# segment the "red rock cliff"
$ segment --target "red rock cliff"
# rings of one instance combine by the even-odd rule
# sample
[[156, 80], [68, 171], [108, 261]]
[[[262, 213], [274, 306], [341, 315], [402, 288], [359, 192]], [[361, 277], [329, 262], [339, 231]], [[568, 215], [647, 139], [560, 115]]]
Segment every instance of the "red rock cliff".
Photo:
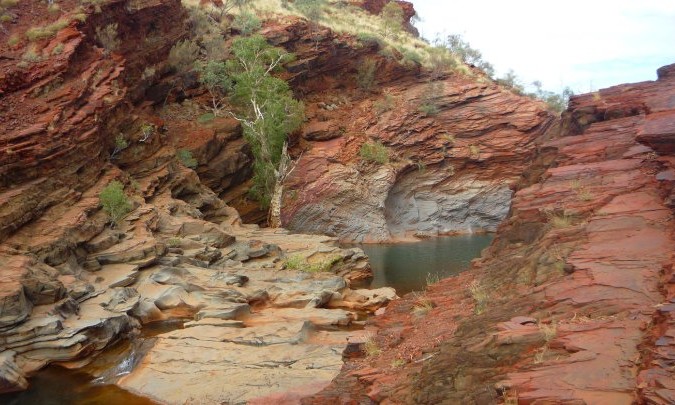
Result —
[[[672, 404], [675, 400], [673, 362], [675, 358], [675, 279], [673, 275], [673, 187], [675, 179], [673, 148], [675, 121], [675, 64], [659, 69], [658, 81], [617, 86], [573, 98], [564, 118], [562, 135], [542, 145], [535, 162], [514, 197], [511, 214], [499, 228], [494, 242], [473, 265], [472, 273], [435, 283], [423, 297], [411, 297], [393, 304], [373, 324], [381, 329], [374, 340], [385, 354], [348, 363], [332, 388], [304, 403], [320, 403], [329, 400], [399, 403], [551, 403]], [[415, 317], [410, 313], [422, 300], [435, 308]]]
[[[321, 31], [319, 42], [311, 41], [306, 24], [300, 21], [291, 25], [270, 28], [264, 32], [273, 43], [284, 46], [297, 55], [298, 61], [289, 69], [293, 74], [292, 83], [306, 105], [308, 121], [302, 130], [297, 165], [287, 181], [282, 216], [284, 226], [297, 231], [328, 234], [350, 241], [378, 242], [422, 236], [495, 229], [508, 212], [513, 186], [534, 157], [537, 142], [554, 119], [541, 102], [514, 94], [476, 73], [469, 75], [456, 72], [434, 80], [419, 65], [405, 66], [380, 54], [378, 43], [361, 43], [346, 35], [337, 35], [327, 30]], [[359, 153], [364, 144], [380, 142], [387, 148], [390, 162], [379, 164], [364, 160]], [[375, 63], [374, 90], [364, 91], [357, 86], [358, 69], [366, 63]], [[425, 105], [435, 110], [431, 113], [422, 112]]]

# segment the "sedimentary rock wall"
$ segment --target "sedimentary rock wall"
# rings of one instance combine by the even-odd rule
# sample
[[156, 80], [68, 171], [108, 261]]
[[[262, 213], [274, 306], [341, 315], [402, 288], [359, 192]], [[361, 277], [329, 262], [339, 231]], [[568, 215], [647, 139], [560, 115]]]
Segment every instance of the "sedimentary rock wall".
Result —
[[[35, 41], [44, 51], [32, 63], [16, 64], [29, 45], [25, 34], [30, 25], [41, 26], [53, 23], [45, 2], [23, 1], [13, 10], [18, 20], [10, 29], [21, 41], [11, 47], [2, 41], [0, 65], [0, 381], [0, 392], [25, 389], [32, 373], [53, 362], [79, 368], [118, 339], [136, 336], [143, 322], [195, 316], [194, 329], [160, 339], [156, 349], [161, 353], [166, 344], [216, 340], [207, 356], [244, 346], [257, 357], [244, 356], [239, 362], [223, 364], [221, 374], [239, 373], [244, 381], [236, 391], [213, 385], [199, 393], [169, 390], [205, 378], [194, 370], [205, 367], [190, 349], [172, 359], [179, 364], [194, 364], [193, 368], [179, 367], [186, 373], [165, 385], [169, 392], [157, 389], [165, 373], [152, 374], [153, 361], [166, 362], [154, 350], [136, 372], [127, 378], [123, 386], [166, 403], [204, 402], [232, 402], [237, 398], [262, 396], [299, 387], [306, 392], [315, 392], [338, 372], [347, 332], [332, 333], [316, 329], [334, 325], [346, 325], [357, 318], [351, 311], [372, 311], [396, 296], [392, 289], [375, 294], [348, 290], [350, 281], [371, 276], [366, 256], [358, 249], [342, 249], [329, 237], [290, 235], [284, 230], [261, 230], [254, 226], [242, 226], [238, 213], [219, 198], [220, 193], [247, 180], [250, 158], [237, 121], [218, 117], [200, 123], [202, 91], [193, 78], [177, 78], [165, 61], [174, 43], [188, 34], [185, 11], [177, 0], [140, 2], [113, 1], [78, 9], [64, 3], [61, 17], [69, 22], [53, 36]], [[100, 206], [99, 193], [113, 180], [121, 181], [132, 211], [113, 227]], [[242, 372], [272, 364], [288, 364], [288, 351], [306, 359], [286, 370], [274, 369], [263, 377], [272, 382], [268, 388], [253, 388], [259, 382]], [[120, 46], [108, 54], [98, 46], [96, 29], [115, 24]], [[185, 167], [175, 155], [181, 149], [190, 150], [197, 163], [195, 170]], [[332, 270], [312, 277], [307, 269]], [[124, 148], [115, 151], [118, 136], [125, 140]], [[313, 360], [324, 362], [320, 374], [315, 370]], [[293, 256], [296, 268], [283, 269]]]
[[[381, 55], [377, 43], [363, 44], [328, 31], [320, 32], [321, 42], [311, 41], [307, 29], [299, 22], [289, 28], [268, 30], [266, 34], [274, 43], [283, 45], [298, 56], [292, 81], [298, 93], [303, 94], [308, 120], [296, 151], [298, 162], [287, 182], [282, 216], [284, 225], [298, 231], [330, 234], [349, 241], [378, 242], [447, 233], [494, 230], [508, 212], [513, 186], [526, 166], [532, 161], [538, 140], [555, 120], [541, 102], [516, 95], [474, 72], [470, 74], [457, 72], [433, 80], [418, 67], [406, 66]], [[362, 145], [376, 141], [381, 143], [388, 149], [389, 161], [386, 165], [369, 162], [358, 155]], [[366, 63], [376, 63], [375, 88], [371, 91], [356, 86], [359, 67]], [[425, 114], [420, 107], [431, 104], [437, 111], [432, 114]]]
[[375, 341], [384, 354], [348, 363], [331, 388], [304, 403], [321, 403], [336, 399], [387, 401], [394, 403], [556, 403], [669, 404], [675, 402], [674, 364], [675, 287], [673, 275], [673, 129], [675, 125], [675, 64], [658, 69], [658, 81], [617, 86], [573, 98], [564, 116], [562, 135], [544, 143], [513, 199], [511, 216], [499, 227], [493, 244], [473, 266], [472, 272], [432, 285], [424, 296], [409, 297], [388, 307], [387, 313], [373, 322], [381, 328]]

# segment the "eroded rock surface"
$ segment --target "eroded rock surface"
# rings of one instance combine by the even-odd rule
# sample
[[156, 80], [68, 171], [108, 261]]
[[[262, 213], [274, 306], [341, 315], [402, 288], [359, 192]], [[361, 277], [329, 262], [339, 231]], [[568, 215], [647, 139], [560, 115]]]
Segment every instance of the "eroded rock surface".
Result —
[[[396, 296], [391, 290], [371, 298], [349, 294], [351, 281], [372, 277], [367, 258], [359, 248], [341, 249], [334, 238], [244, 226], [238, 213], [220, 198], [225, 191], [246, 181], [250, 173], [250, 154], [235, 120], [217, 117], [201, 123], [200, 90], [179, 81], [165, 61], [172, 45], [187, 35], [186, 14], [179, 1], [163, 0], [140, 3], [113, 1], [84, 7], [85, 20], [64, 4], [63, 16], [71, 22], [51, 38], [37, 40], [47, 50], [38, 63], [16, 64], [21, 46], [0, 45], [9, 57], [0, 61], [0, 262], [0, 392], [25, 389], [32, 374], [50, 363], [78, 369], [93, 361], [98, 354], [123, 338], [137, 339], [144, 324], [160, 320], [190, 319], [185, 328], [143, 340], [144, 359], [134, 359], [135, 370], [118, 384], [164, 403], [236, 402], [272, 395], [305, 395], [320, 390], [338, 373], [348, 333], [340, 330], [358, 318], [357, 312], [374, 311]], [[113, 180], [121, 181], [132, 209], [114, 228], [100, 206], [99, 193]], [[27, 29], [24, 16], [40, 15], [48, 23], [47, 4], [29, 1], [17, 5], [18, 22], [9, 28], [22, 39]], [[116, 22], [121, 46], [109, 55], [98, 47], [95, 28]], [[180, 149], [191, 150], [198, 167], [190, 170], [175, 157]], [[202, 384], [208, 373], [218, 373], [220, 382], [189, 393], [191, 385]], [[123, 136], [128, 146], [118, 151], [114, 144], [117, 136]], [[286, 269], [290, 257], [299, 257], [300, 268]], [[115, 373], [95, 373], [115, 383]], [[51, 52], [60, 43], [61, 52]]]
[[506, 401], [529, 404], [554, 403], [671, 404], [675, 399], [674, 373], [675, 349], [673, 338], [675, 287], [672, 271], [673, 253], [672, 192], [673, 188], [672, 125], [675, 120], [673, 65], [660, 69], [658, 81], [618, 86], [574, 98], [564, 116], [562, 136], [541, 145], [538, 157], [514, 197], [511, 215], [499, 229], [493, 244], [474, 265], [474, 272], [433, 285], [423, 297], [408, 297], [391, 305], [373, 323], [380, 328], [375, 341], [384, 354], [348, 363], [332, 386], [304, 403], [324, 403], [330, 401], [385, 401], [389, 403], [494, 403]]
[[[468, 75], [457, 72], [441, 78], [432, 77], [420, 68], [405, 68], [395, 61], [377, 54], [378, 44], [356, 43], [348, 36], [321, 31], [321, 42], [310, 42], [301, 21], [287, 27], [271, 27], [264, 32], [272, 42], [286, 47], [298, 56], [298, 69], [292, 69], [292, 83], [303, 93], [309, 122], [304, 126], [300, 143], [303, 150], [297, 165], [287, 181], [282, 216], [284, 225], [290, 229], [335, 236], [345, 241], [378, 242], [483, 230], [493, 231], [507, 214], [513, 187], [526, 166], [533, 160], [537, 142], [552, 123], [553, 117], [540, 102], [514, 94], [475, 73]], [[365, 91], [355, 86], [358, 68], [365, 63], [376, 64], [375, 92]], [[390, 160], [382, 165], [359, 156], [363, 144], [381, 142], [387, 150]], [[421, 107], [431, 105], [437, 110], [435, 114], [425, 114]]]

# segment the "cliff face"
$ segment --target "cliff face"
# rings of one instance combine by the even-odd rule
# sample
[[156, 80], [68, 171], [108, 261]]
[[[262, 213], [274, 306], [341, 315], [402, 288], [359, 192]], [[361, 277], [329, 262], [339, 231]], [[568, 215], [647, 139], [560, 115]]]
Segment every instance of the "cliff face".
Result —
[[[432, 285], [423, 298], [434, 306], [425, 316], [410, 315], [421, 298], [409, 297], [388, 307], [387, 313], [373, 321], [380, 330], [375, 340], [385, 354], [347, 364], [334, 386], [306, 403], [316, 403], [337, 398], [385, 400], [395, 403], [493, 403], [506, 400], [521, 403], [641, 403], [666, 404], [675, 402], [673, 363], [675, 356], [673, 329], [675, 322], [675, 286], [673, 276], [673, 131], [675, 120], [675, 64], [659, 69], [657, 81], [617, 86], [573, 98], [563, 120], [561, 136], [544, 143], [514, 198], [511, 214], [498, 230], [493, 244], [474, 264], [470, 273]], [[406, 365], [392, 370], [393, 361]]]
[[[59, 18], [48, 13], [44, 2], [23, 2], [13, 10], [18, 20], [10, 29], [21, 41], [9, 49], [3, 40], [0, 68], [0, 288], [0, 392], [26, 389], [28, 376], [52, 362], [75, 368], [84, 366], [109, 345], [126, 337], [137, 337], [142, 323], [194, 316], [196, 322], [190, 330], [161, 339], [146, 360], [121, 385], [166, 403], [205, 402], [220, 398], [217, 402], [267, 395], [276, 390], [316, 392], [338, 372], [347, 332], [318, 332], [316, 328], [348, 324], [357, 318], [352, 311], [373, 311], [395, 297], [392, 289], [374, 293], [350, 289], [351, 281], [372, 276], [365, 256], [360, 249], [340, 249], [333, 238], [290, 234], [284, 230], [264, 230], [242, 225], [238, 213], [219, 198], [219, 194], [244, 182], [249, 174], [250, 154], [235, 120], [218, 118], [201, 123], [203, 90], [196, 87], [194, 77], [176, 77], [166, 64], [167, 54], [176, 41], [189, 35], [186, 13], [178, 0], [139, 2], [112, 1], [78, 11], [65, 2], [60, 18], [70, 21], [52, 37], [36, 40], [35, 49], [42, 50], [31, 63], [16, 63], [31, 46], [24, 36], [30, 26], [47, 26]], [[219, 370], [209, 369], [209, 376], [241, 375], [241, 391], [223, 393], [220, 386], [212, 385], [199, 392], [157, 390], [204, 381], [203, 371], [214, 355], [238, 350], [238, 344], [253, 348], [237, 360], [230, 358]], [[112, 179], [121, 181], [132, 209], [113, 229], [100, 206], [99, 193]], [[186, 351], [171, 358], [184, 365], [172, 384], [146, 384], [167, 375], [155, 361], [176, 343]], [[292, 370], [265, 375], [271, 386], [255, 388], [256, 380], [245, 372], [285, 361], [289, 349], [300, 362]], [[96, 29], [116, 24], [120, 47], [107, 55], [97, 46]], [[190, 150], [199, 164], [193, 171], [175, 157], [180, 149]], [[211, 347], [210, 351], [194, 349], [195, 341]], [[123, 138], [126, 145], [115, 152], [116, 138]], [[321, 374], [313, 368], [314, 360], [323, 362]], [[327, 270], [317, 275], [308, 275], [307, 269]], [[207, 356], [200, 363], [195, 352]], [[293, 257], [294, 266], [285, 264]]]
[[[286, 182], [286, 191], [282, 213], [283, 225], [294, 230], [333, 235], [348, 241], [377, 242], [458, 232], [493, 231], [508, 212], [513, 187], [525, 167], [532, 161], [537, 141], [554, 120], [539, 102], [515, 95], [478, 76], [467, 76], [457, 73], [434, 80], [414, 67], [405, 67], [377, 53], [377, 44], [358, 45], [326, 33], [316, 45], [301, 36], [303, 30], [271, 34], [272, 38], [298, 55], [298, 67], [294, 81], [307, 107], [308, 122], [303, 129], [298, 163]], [[390, 161], [384, 165], [370, 162], [360, 156], [360, 150], [365, 143], [381, 142], [387, 149]], [[373, 93], [357, 87], [358, 67], [374, 62], [376, 87]], [[429, 105], [435, 110], [427, 115], [420, 110]]]

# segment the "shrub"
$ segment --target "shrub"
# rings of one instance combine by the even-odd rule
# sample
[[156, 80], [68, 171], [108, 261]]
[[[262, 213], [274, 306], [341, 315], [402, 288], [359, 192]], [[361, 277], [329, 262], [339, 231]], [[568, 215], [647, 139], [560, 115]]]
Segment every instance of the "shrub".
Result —
[[379, 347], [373, 335], [369, 335], [366, 339], [365, 343], [364, 344], [364, 350], [366, 354], [368, 357], [372, 357], [380, 355], [382, 351]]
[[189, 71], [194, 67], [194, 62], [198, 59], [200, 48], [194, 41], [188, 40], [183, 40], [178, 42], [171, 48], [168, 59], [169, 66], [175, 69], [179, 73], [184, 73]]
[[14, 34], [8, 38], [7, 43], [8, 46], [13, 47], [17, 45], [20, 41], [20, 39], [18, 35]]
[[321, 20], [324, 12], [323, 8], [326, 3], [325, 0], [296, 0], [295, 5], [301, 13], [307, 17], [310, 21], [317, 22]]
[[363, 160], [367, 161], [374, 162], [381, 164], [385, 164], [389, 162], [389, 156], [388, 149], [379, 141], [374, 142], [368, 142], [363, 144], [360, 149], [359, 154]]
[[373, 106], [375, 110], [379, 115], [385, 112], [393, 109], [395, 102], [394, 97], [390, 94], [385, 94], [383, 98], [374, 102]]
[[431, 70], [431, 79], [434, 80], [438, 79], [450, 70], [454, 69], [457, 65], [457, 61], [449, 51], [444, 46], [438, 45], [428, 49], [429, 57], [429, 63]]
[[477, 280], [474, 280], [469, 286], [469, 291], [471, 296], [474, 300], [475, 304], [474, 312], [477, 314], [481, 314], [485, 311], [489, 298], [487, 291], [483, 288]]
[[61, 10], [59, 5], [55, 3], [53, 3], [48, 6], [48, 12], [54, 14], [60, 12], [60, 10]]
[[205, 113], [198, 117], [197, 121], [201, 124], [205, 124], [214, 120], [215, 116], [213, 113]]
[[153, 124], [149, 123], [145, 123], [141, 125], [141, 137], [138, 141], [143, 143], [147, 141], [155, 132], [156, 128]]
[[402, 30], [403, 26], [404, 15], [403, 10], [397, 2], [392, 1], [387, 3], [385, 7], [381, 10], [380, 16], [383, 22], [383, 35], [386, 37], [393, 37]]
[[51, 54], [54, 55], [58, 55], [62, 53], [64, 48], [64, 45], [62, 44], [57, 44], [52, 50]]
[[38, 54], [35, 46], [30, 46], [24, 53], [22, 56], [22, 60], [25, 62], [32, 63], [38, 62], [42, 59], [40, 55]]
[[566, 228], [572, 225], [575, 219], [573, 215], [566, 212], [558, 213], [551, 212], [547, 212], [546, 215], [550, 226], [555, 229], [561, 229]]
[[357, 83], [360, 88], [366, 91], [370, 91], [374, 87], [375, 81], [376, 62], [372, 59], [367, 59], [357, 68]]
[[60, 19], [55, 22], [49, 25], [42, 27], [36, 27], [28, 29], [25, 34], [29, 41], [36, 41], [53, 37], [57, 32], [69, 25], [69, 20], [65, 19]]
[[359, 32], [357, 35], [357, 39], [361, 42], [365, 44], [372, 45], [382, 46], [382, 40], [377, 36], [373, 34], [365, 32]]
[[469, 145], [469, 154], [471, 159], [479, 159], [480, 155], [480, 147], [477, 145]]
[[421, 104], [418, 108], [418, 110], [424, 114], [426, 116], [433, 116], [439, 113], [439, 109], [435, 104], [429, 103], [427, 103], [429, 102]]
[[434, 303], [426, 295], [422, 294], [417, 297], [413, 306], [411, 313], [415, 316], [419, 317], [427, 315], [434, 307]]
[[110, 218], [112, 226], [118, 225], [120, 220], [130, 211], [132, 207], [128, 200], [127, 196], [125, 195], [122, 183], [118, 181], [112, 181], [103, 189], [99, 195], [100, 203], [104, 210]]
[[190, 151], [185, 149], [181, 149], [177, 151], [176, 155], [178, 159], [185, 167], [195, 169], [198, 165], [198, 161], [195, 159]]
[[317, 273], [330, 271], [335, 264], [342, 259], [338, 256], [337, 256], [321, 261], [313, 263], [309, 263], [305, 257], [299, 254], [288, 257], [284, 261], [283, 268], [290, 270], [297, 270], [310, 273]]
[[260, 29], [262, 25], [260, 19], [258, 19], [256, 15], [250, 12], [246, 11], [236, 16], [233, 21], [232, 26], [243, 35], [246, 36], [250, 35], [254, 33]]
[[107, 55], [114, 51], [119, 47], [120, 43], [117, 32], [118, 30], [118, 26], [117, 22], [112, 24], [109, 24], [103, 28], [99, 27], [96, 30], [96, 37], [99, 43], [104, 49], [104, 53]]

